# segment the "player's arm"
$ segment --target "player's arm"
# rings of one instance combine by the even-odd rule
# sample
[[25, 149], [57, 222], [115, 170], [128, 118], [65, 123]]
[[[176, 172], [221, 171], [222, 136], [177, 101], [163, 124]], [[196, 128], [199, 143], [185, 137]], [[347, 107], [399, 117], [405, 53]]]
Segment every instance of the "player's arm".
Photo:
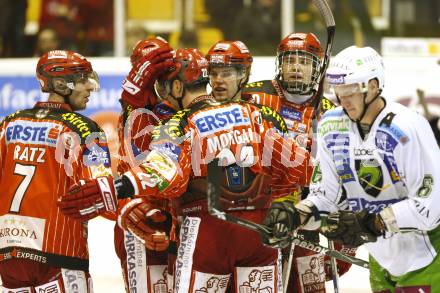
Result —
[[118, 173], [121, 174], [138, 165], [145, 158], [148, 153], [150, 144], [152, 139], [152, 132], [155, 126], [157, 126], [160, 122], [159, 118], [150, 110], [144, 108], [134, 109], [130, 106], [127, 106], [122, 112], [119, 118], [118, 125], [118, 135], [120, 143], [118, 152], [119, 156], [118, 161]]
[[429, 231], [437, 227], [440, 216], [440, 207], [438, 203], [440, 200], [440, 163], [440, 152], [431, 129], [426, 119], [416, 113], [408, 132], [408, 141], [405, 143], [400, 143], [396, 148], [396, 158], [398, 167], [404, 172], [406, 178], [402, 178], [406, 185], [408, 198], [397, 203], [383, 210], [380, 214], [386, 225], [387, 232], [401, 232], [407, 230], [414, 230]]
[[79, 150], [72, 165], [73, 173], [73, 180], [74, 184], [69, 188], [65, 194], [61, 195], [58, 201], [58, 205], [61, 211], [66, 215], [70, 217], [82, 220], [87, 220], [106, 213], [116, 213], [117, 208], [116, 201], [116, 191], [113, 182], [112, 172], [110, 167], [111, 163], [111, 158], [105, 134], [97, 125], [89, 124], [89, 127], [95, 126], [92, 133], [83, 139], [79, 139]]
[[179, 144], [176, 141], [161, 140], [157, 141], [153, 141], [151, 145], [151, 150], [144, 161], [137, 167], [125, 172], [123, 177], [127, 178], [132, 188], [127, 196], [147, 196], [157, 198], [171, 199], [180, 196], [186, 188], [188, 183], [191, 171], [191, 155], [189, 142], [185, 141]]
[[339, 179], [332, 157], [322, 138], [318, 138], [318, 157], [320, 164], [316, 166], [312, 178], [312, 183], [310, 187], [310, 194], [307, 199], [302, 201], [295, 205], [293, 201], [285, 200], [274, 200], [269, 210], [264, 223], [273, 229], [273, 236], [281, 240], [287, 237], [290, 232], [299, 228], [311, 230], [318, 229], [321, 225], [321, 217], [344, 207], [346, 203], [342, 193], [341, 185]]
[[150, 52], [140, 58], [133, 66], [131, 70], [125, 79], [122, 86], [123, 90], [121, 96], [121, 101], [123, 109], [124, 109], [130, 106], [134, 109], [143, 108], [148, 108], [152, 109], [157, 103], [157, 98], [154, 89], [154, 83], [159, 77], [174, 67], [173, 57], [171, 52], [172, 48], [168, 46], [164, 46], [151, 50]]
[[157, 103], [157, 97], [154, 88], [154, 84], [158, 78], [174, 68], [174, 63], [172, 57], [172, 49], [169, 45], [165, 44], [162, 46], [152, 46], [148, 49], [144, 49], [141, 57], [132, 62], [132, 67], [125, 79], [122, 86], [121, 103], [122, 110], [118, 124], [118, 133], [121, 144], [119, 149], [120, 161], [118, 164], [118, 171], [121, 173], [134, 166], [141, 160], [151, 141], [151, 134], [152, 128], [158, 124], [159, 120], [152, 110]]
[[168, 237], [171, 227], [171, 217], [166, 206], [162, 206], [168, 202], [168, 200], [179, 196], [186, 190], [191, 171], [189, 142], [185, 142], [177, 144], [176, 139], [156, 140], [151, 145], [151, 151], [145, 160], [137, 167], [125, 172], [118, 183], [119, 197], [131, 196], [129, 197], [136, 197], [123, 207], [119, 216], [118, 223], [124, 229], [129, 231], [134, 235], [148, 248], [152, 250], [163, 250], [167, 248], [169, 240]]

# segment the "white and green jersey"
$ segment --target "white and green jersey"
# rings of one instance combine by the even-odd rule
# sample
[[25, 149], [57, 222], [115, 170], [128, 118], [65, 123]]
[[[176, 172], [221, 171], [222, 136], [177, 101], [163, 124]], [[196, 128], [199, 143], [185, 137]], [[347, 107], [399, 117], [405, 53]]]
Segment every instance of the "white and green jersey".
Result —
[[316, 167], [312, 180], [310, 196], [305, 200], [313, 203], [322, 214], [343, 209], [355, 211], [365, 209], [372, 213], [378, 213], [387, 207], [391, 207], [399, 233], [389, 233], [375, 242], [366, 244], [366, 248], [375, 259], [395, 277], [429, 265], [435, 257], [440, 248], [440, 231], [437, 227], [440, 221], [440, 152], [428, 123], [422, 116], [397, 103], [388, 103], [378, 116], [371, 128], [370, 132], [363, 140], [356, 124], [350, 120], [341, 107], [326, 112], [318, 126], [318, 157], [320, 164]]

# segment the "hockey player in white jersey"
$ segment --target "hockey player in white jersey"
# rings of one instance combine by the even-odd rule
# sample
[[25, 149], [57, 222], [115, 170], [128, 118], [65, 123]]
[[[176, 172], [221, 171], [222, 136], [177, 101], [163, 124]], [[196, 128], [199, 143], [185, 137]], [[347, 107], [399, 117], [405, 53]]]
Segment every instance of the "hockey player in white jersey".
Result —
[[325, 113], [318, 127], [318, 155], [320, 163], [314, 170], [310, 196], [294, 206], [288, 202], [273, 203], [264, 222], [273, 229], [273, 244], [284, 244], [290, 232], [298, 228], [313, 229], [321, 228], [328, 238], [353, 246], [365, 245], [370, 255], [370, 280], [372, 291], [384, 293], [405, 292], [440, 292], [440, 259], [438, 255], [440, 248], [440, 184], [440, 152], [427, 120], [420, 115], [399, 104], [388, 101], [380, 95], [384, 86], [384, 72], [382, 57], [370, 47], [360, 48], [352, 46], [340, 52], [331, 62], [327, 74], [328, 81], [333, 88], [341, 106]]

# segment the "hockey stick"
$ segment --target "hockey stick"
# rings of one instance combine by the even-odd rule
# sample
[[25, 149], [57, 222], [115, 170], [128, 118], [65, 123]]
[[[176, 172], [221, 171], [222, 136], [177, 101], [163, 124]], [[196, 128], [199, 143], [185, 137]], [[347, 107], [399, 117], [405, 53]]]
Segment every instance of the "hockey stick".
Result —
[[286, 265], [284, 265], [283, 274], [283, 293], [287, 293], [288, 286], [289, 284], [289, 280], [291, 272], [295, 247], [295, 243], [294, 245], [293, 241], [289, 248], [289, 256]]
[[[327, 41], [325, 53], [323, 62], [320, 74], [320, 80], [318, 89], [317, 93], [317, 97], [322, 96], [324, 91], [325, 73], [328, 67], [330, 60], [332, 51], [335, 32], [336, 30], [334, 18], [331, 10], [326, 0], [312, 0], [314, 5], [316, 6], [321, 15], [324, 20], [325, 24], [327, 28]], [[339, 274], [338, 276], [336, 257], [330, 257], [332, 273], [332, 277], [334, 288], [335, 293], [339, 293], [340, 289], [339, 284]], [[314, 108], [314, 112], [316, 113], [320, 106], [322, 98], [318, 98]], [[328, 245], [331, 250], [335, 250], [333, 242], [329, 240]], [[293, 251], [290, 252], [293, 253]]]
[[[336, 30], [334, 18], [331, 10], [326, 0], [312, 0], [313, 3], [318, 10], [323, 19], [325, 24], [327, 28], [327, 40], [325, 52], [319, 78], [320, 78], [319, 85], [317, 92], [317, 97], [322, 96], [324, 86], [325, 74], [326, 70], [327, 70], [332, 52], [333, 45], [335, 32]], [[316, 102], [314, 107], [315, 111], [318, 109], [321, 102], [321, 98], [317, 98]]]
[[428, 108], [428, 106], [426, 100], [425, 91], [419, 88], [417, 88], [416, 91], [419, 103], [422, 107], [423, 109], [424, 115], [426, 118], [427, 119], [431, 118], [432, 116]]
[[[207, 198], [208, 211], [213, 216], [225, 221], [234, 223], [257, 232], [270, 239], [273, 231], [268, 227], [264, 225], [255, 223], [250, 221], [233, 216], [223, 211], [219, 203], [219, 191], [220, 187], [219, 178], [221, 178], [221, 168], [219, 165], [219, 159], [213, 159], [208, 165], [208, 173], [207, 177], [208, 181]], [[366, 268], [370, 268], [368, 262], [345, 254], [339, 251], [330, 249], [313, 242], [305, 240], [299, 237], [291, 235], [289, 241], [300, 247], [324, 254], [346, 262]]]
[[[340, 291], [339, 280], [339, 276], [336, 259], [332, 257], [330, 259], [331, 264], [332, 278], [332, 279], [334, 287], [334, 293], [339, 293]], [[328, 241], [328, 248], [334, 250], [334, 245], [333, 241], [329, 240]]]
[[333, 15], [331, 10], [326, 0], [312, 0], [313, 3], [319, 11], [324, 20], [325, 24], [327, 28], [327, 42], [326, 47], [320, 78], [323, 79], [326, 70], [328, 66], [332, 51], [335, 32], [335, 23]]

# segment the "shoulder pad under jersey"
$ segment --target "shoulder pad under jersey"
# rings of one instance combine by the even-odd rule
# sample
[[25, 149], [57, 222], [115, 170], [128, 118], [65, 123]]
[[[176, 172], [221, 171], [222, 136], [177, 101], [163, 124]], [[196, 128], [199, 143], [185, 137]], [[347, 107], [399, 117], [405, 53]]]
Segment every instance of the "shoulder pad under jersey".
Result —
[[16, 117], [20, 117], [19, 114], [25, 110], [19, 110], [15, 112], [11, 114], [10, 114], [3, 118], [0, 122], [0, 128], [1, 128], [7, 123], [11, 121]]
[[272, 82], [272, 80], [262, 80], [264, 81], [259, 81], [250, 83], [246, 85], [242, 91], [243, 94], [256, 93], [262, 93], [274, 95], [278, 95], [278, 94]]
[[180, 110], [167, 119], [163, 120], [157, 127], [155, 127], [152, 133], [152, 139], [155, 140], [167, 139], [179, 144], [181, 143], [180, 139], [184, 137], [185, 133], [185, 128], [188, 124], [188, 117], [194, 113], [201, 110], [214, 105], [218, 103], [213, 100], [206, 99], [208, 100], [203, 100], [192, 105], [191, 108]]
[[79, 135], [81, 143], [85, 143], [86, 138], [93, 133], [98, 133], [97, 139], [98, 138], [105, 140], [105, 134], [98, 124], [89, 118], [78, 113], [62, 109], [48, 108], [37, 108], [21, 110], [9, 115], [5, 119], [5, 121], [11, 121], [15, 119], [24, 118], [34, 119], [36, 122], [39, 119], [51, 120], [60, 122]]
[[83, 144], [89, 135], [96, 133], [96, 138], [105, 140], [105, 133], [98, 124], [89, 118], [76, 112], [59, 112], [59, 121], [63, 122], [66, 126], [79, 135]]
[[321, 98], [320, 109], [320, 113], [324, 113], [329, 110], [337, 107], [336, 106], [331, 100], [330, 100], [325, 97], [323, 97]]
[[29, 118], [33, 118], [32, 111], [32, 109], [28, 109], [24, 110], [19, 110], [13, 113], [8, 115], [4, 118], [2, 122], [9, 122], [13, 120], [13, 119], [25, 117]]
[[171, 107], [171, 106], [166, 103], [163, 102], [156, 105], [153, 112], [157, 115], [160, 120], [166, 119], [176, 113], [177, 111]]
[[287, 126], [284, 119], [278, 112], [267, 106], [256, 104], [251, 104], [254, 106], [260, 109], [260, 111], [262, 118], [270, 122], [279, 130], [284, 133], [288, 132]]

